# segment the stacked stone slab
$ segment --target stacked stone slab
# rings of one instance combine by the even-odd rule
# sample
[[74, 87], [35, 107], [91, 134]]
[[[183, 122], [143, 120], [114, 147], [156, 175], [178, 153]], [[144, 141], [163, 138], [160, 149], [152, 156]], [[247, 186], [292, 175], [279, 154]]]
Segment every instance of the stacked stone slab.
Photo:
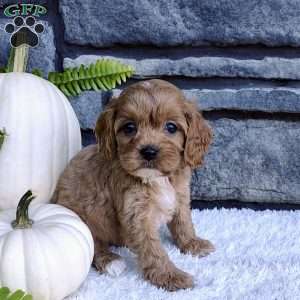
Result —
[[[46, 71], [62, 62], [65, 68], [91, 63], [100, 58], [114, 58], [134, 66], [136, 71], [134, 77], [129, 83], [148, 78], [162, 78], [170, 81], [182, 88], [187, 98], [196, 100], [214, 130], [214, 141], [203, 167], [195, 171], [192, 186], [192, 196], [194, 200], [238, 200], [243, 201], [300, 203], [300, 4], [299, 0], [251, 0], [247, 1], [233, 0], [211, 1], [152, 0], [130, 1], [113, 0], [107, 1], [77, 0], [59, 0], [59, 14], [50, 16], [44, 21], [47, 29], [41, 44], [30, 67], [42, 67]], [[70, 100], [80, 120], [82, 128], [86, 130], [93, 129], [98, 115], [112, 95], [119, 96], [120, 88], [107, 93], [88, 92]], [[0, 62], [7, 58], [7, 37], [0, 35]], [[57, 10], [57, 2], [48, 1], [49, 9]], [[64, 35], [61, 31], [59, 24], [64, 26]], [[57, 47], [55, 57], [55, 39]]]

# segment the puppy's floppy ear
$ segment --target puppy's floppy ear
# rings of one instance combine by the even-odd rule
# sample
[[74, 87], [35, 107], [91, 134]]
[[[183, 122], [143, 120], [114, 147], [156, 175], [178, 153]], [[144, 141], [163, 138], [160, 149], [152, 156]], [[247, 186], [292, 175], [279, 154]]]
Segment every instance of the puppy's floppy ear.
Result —
[[184, 157], [185, 161], [190, 167], [194, 168], [201, 165], [203, 162], [204, 155], [205, 155], [212, 140], [212, 131], [211, 129], [198, 110], [195, 104], [190, 102], [186, 102], [186, 108], [185, 112], [186, 118], [188, 124], [188, 128], [185, 145], [184, 153]]
[[116, 148], [117, 148], [114, 130], [115, 114], [115, 106], [117, 99], [113, 98], [102, 113], [100, 115], [96, 123], [95, 132], [99, 152], [103, 153], [104, 157], [109, 160], [112, 160], [116, 152]]

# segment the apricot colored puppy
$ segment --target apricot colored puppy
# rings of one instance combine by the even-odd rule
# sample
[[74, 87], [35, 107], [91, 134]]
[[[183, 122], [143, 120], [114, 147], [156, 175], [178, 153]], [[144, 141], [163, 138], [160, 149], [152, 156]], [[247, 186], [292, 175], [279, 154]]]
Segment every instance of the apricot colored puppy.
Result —
[[192, 276], [178, 269], [170, 260], [161, 243], [158, 229], [163, 224], [167, 224], [176, 244], [182, 252], [200, 256], [204, 256], [215, 250], [209, 241], [198, 238], [195, 233], [191, 219], [190, 202], [190, 182], [192, 169], [202, 164], [204, 156], [212, 139], [212, 132], [194, 104], [187, 101], [179, 89], [166, 81], [154, 79], [133, 84], [123, 91], [119, 97], [113, 99], [98, 119], [95, 130], [98, 144], [86, 147], [72, 160], [61, 176], [52, 201], [72, 209], [84, 220], [91, 230], [95, 243], [95, 251], [94, 264], [99, 271], [117, 275], [125, 269], [125, 265], [120, 256], [111, 252], [109, 245], [125, 245], [137, 254], [139, 265], [145, 278], [155, 285], [171, 291], [193, 287]]

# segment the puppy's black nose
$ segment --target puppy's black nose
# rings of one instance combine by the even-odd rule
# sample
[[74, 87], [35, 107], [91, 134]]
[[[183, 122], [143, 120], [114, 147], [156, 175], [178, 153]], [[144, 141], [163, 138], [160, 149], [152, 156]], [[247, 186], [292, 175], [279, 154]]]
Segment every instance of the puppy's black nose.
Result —
[[157, 155], [159, 151], [160, 150], [156, 147], [151, 145], [147, 145], [142, 148], [141, 147], [140, 153], [143, 158], [149, 161], [150, 161], [156, 158]]

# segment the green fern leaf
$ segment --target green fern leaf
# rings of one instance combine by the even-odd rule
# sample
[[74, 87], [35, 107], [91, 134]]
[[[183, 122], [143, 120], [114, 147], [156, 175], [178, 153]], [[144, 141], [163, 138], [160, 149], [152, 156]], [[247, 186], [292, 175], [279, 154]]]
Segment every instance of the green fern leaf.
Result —
[[58, 72], [50, 72], [48, 76], [48, 80], [54, 84], [67, 96], [78, 96], [81, 92], [89, 90], [96, 90], [94, 91], [102, 90], [106, 91], [114, 88], [119, 85], [133, 75], [134, 71], [133, 67], [121, 63], [115, 60], [107, 59], [101, 59], [92, 64], [88, 66], [80, 65], [82, 66], [69, 69], [69, 68], [60, 73]]
[[108, 78], [107, 77], [103, 77], [102, 80], [102, 81], [108, 91], [110, 88], [111, 88], [109, 82], [108, 83]]
[[20, 290], [17, 290], [17, 291], [10, 295], [7, 299], [8, 300], [18, 300], [22, 299], [25, 294], [26, 293]]
[[0, 300], [4, 300], [7, 299], [7, 298], [10, 293], [9, 289], [6, 287], [2, 287], [4, 288], [0, 288]]
[[11, 293], [9, 289], [6, 287], [2, 287], [4, 288], [0, 288], [0, 300], [31, 300], [33, 299], [31, 295], [27, 294], [25, 294], [25, 292], [21, 290], [18, 290], [13, 293]]
[[62, 84], [57, 87], [67, 96], [71, 96], [71, 94], [68, 90], [65, 85]]
[[72, 74], [72, 77], [76, 80], [80, 79], [79, 78], [79, 72], [78, 72], [75, 70], [71, 70]]
[[[85, 78], [84, 65], [81, 65], [78, 71], [79, 77], [79, 79], [81, 79]], [[77, 72], [77, 68], [76, 68], [72, 70], [75, 72]]]
[[101, 90], [107, 91], [106, 87], [104, 86], [102, 82], [99, 78], [95, 78], [95, 80], [98, 86]]
[[79, 79], [81, 80], [78, 80], [79, 85], [82, 91], [87, 90], [87, 88], [85, 84], [85, 81], [83, 79]]
[[43, 74], [41, 70], [37, 69], [33, 69], [31, 72], [32, 74], [38, 76], [39, 77], [43, 77]]
[[89, 78], [85, 78], [87, 79], [84, 79], [84, 82], [87, 90], [90, 90], [91, 88], [90, 81], [89, 83]]
[[73, 87], [78, 95], [79, 94], [81, 93], [81, 89], [77, 81], [73, 81], [72, 83]]

